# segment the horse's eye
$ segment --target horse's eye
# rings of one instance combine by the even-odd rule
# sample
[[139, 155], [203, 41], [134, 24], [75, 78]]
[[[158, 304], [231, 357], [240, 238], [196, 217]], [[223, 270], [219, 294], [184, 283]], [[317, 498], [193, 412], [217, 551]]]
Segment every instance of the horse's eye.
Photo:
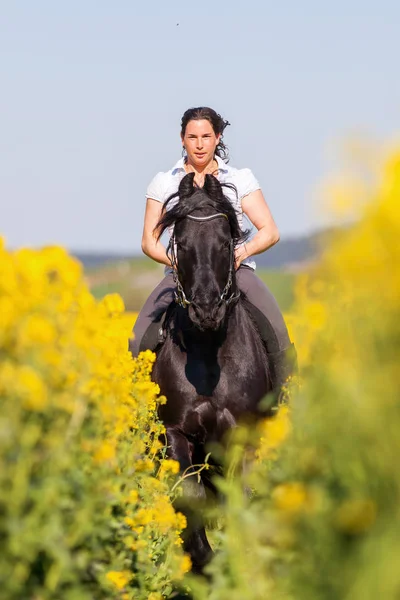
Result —
[[223, 244], [223, 248], [225, 249], [229, 249], [230, 247], [230, 241], [225, 241]]

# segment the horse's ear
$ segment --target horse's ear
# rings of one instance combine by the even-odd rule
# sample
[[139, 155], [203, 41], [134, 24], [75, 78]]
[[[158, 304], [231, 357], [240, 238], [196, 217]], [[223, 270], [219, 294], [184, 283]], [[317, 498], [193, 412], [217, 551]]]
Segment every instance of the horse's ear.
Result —
[[[162, 214], [154, 230], [157, 240], [159, 240], [164, 231], [169, 227], [174, 226], [176, 222], [186, 216], [190, 207], [190, 203], [186, 203], [185, 200], [191, 197], [197, 188], [194, 183], [194, 173], [188, 173], [181, 181], [179, 185], [178, 191], [169, 196], [164, 203]], [[170, 203], [177, 198], [180, 200], [175, 205], [169, 208]]]
[[204, 185], [204, 189], [210, 198], [216, 200], [222, 200], [224, 195], [221, 184], [215, 176], [208, 173], [205, 177]]
[[186, 198], [192, 196], [195, 190], [194, 181], [195, 173], [193, 172], [184, 176], [179, 185], [178, 191], [178, 195], [179, 199]]

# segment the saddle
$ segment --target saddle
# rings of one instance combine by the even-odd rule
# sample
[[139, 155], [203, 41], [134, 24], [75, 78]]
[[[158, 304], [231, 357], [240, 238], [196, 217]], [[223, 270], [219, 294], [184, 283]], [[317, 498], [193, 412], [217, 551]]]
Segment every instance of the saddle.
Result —
[[149, 350], [156, 352], [163, 344], [166, 338], [166, 330], [165, 326], [167, 319], [167, 317], [170, 313], [172, 309], [177, 304], [173, 300], [164, 312], [161, 313], [155, 318], [146, 331], [141, 341], [139, 351]]

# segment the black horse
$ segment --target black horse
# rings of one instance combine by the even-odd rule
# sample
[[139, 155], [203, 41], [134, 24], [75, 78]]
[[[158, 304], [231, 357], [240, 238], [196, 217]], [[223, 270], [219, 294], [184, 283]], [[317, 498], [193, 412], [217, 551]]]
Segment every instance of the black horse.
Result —
[[[206, 175], [203, 189], [194, 186], [194, 174], [189, 174], [183, 178], [178, 191], [167, 203], [178, 198], [174, 206], [167, 206], [158, 225], [159, 236], [167, 227], [174, 227], [169, 249], [175, 270], [176, 302], [169, 309], [165, 323], [166, 339], [158, 352], [153, 377], [167, 399], [167, 404], [161, 407], [160, 416], [165, 425], [169, 456], [179, 461], [182, 472], [205, 460], [207, 444], [221, 441], [227, 431], [236, 425], [244, 415], [259, 416], [259, 402], [272, 388], [265, 348], [249, 309], [249, 303], [238, 290], [235, 278], [234, 247], [245, 240], [247, 234], [240, 229], [234, 208], [223, 193], [223, 187], [214, 176]], [[187, 507], [188, 526], [184, 548], [190, 553], [194, 571], [200, 572], [212, 554], [203, 525]], [[198, 483], [197, 477], [188, 477], [190, 497], [204, 498], [206, 493], [203, 482]]]

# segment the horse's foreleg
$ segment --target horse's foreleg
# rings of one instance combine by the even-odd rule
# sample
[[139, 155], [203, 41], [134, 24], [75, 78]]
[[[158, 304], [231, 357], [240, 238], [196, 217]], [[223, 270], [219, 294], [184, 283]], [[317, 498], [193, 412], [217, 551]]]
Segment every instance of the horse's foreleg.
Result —
[[203, 504], [206, 498], [204, 485], [195, 473], [197, 468], [192, 465], [193, 446], [189, 441], [181, 432], [167, 428], [166, 432], [168, 448], [167, 453], [168, 457], [177, 460], [180, 464], [181, 474], [185, 476], [182, 485], [184, 495], [175, 502], [176, 508], [180, 510], [186, 517], [187, 521], [187, 527], [183, 534], [185, 551], [189, 553], [192, 561], [192, 571], [200, 573], [212, 557], [212, 550], [207, 538], [201, 514], [201, 504]]

